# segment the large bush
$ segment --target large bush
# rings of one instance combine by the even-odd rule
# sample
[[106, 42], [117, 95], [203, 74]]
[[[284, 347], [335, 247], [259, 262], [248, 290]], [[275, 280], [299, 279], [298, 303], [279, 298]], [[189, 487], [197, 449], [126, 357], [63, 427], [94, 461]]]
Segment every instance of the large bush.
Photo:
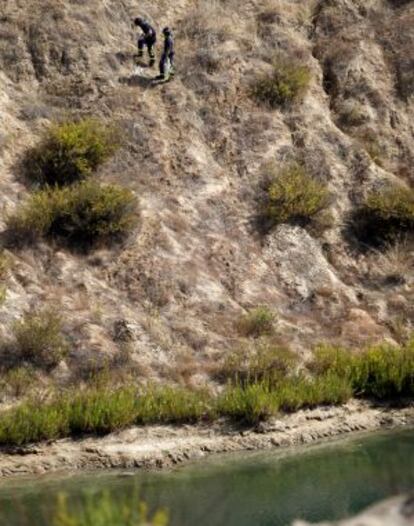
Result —
[[254, 81], [251, 87], [251, 94], [257, 101], [272, 108], [276, 108], [293, 102], [299, 99], [306, 93], [311, 79], [311, 74], [307, 66], [302, 65], [294, 60], [283, 59], [279, 59], [274, 63], [272, 72], [262, 75]]
[[34, 193], [18, 212], [8, 220], [9, 231], [13, 240], [21, 241], [42, 236], [52, 237], [70, 244], [86, 248], [101, 242], [107, 242], [118, 238], [130, 232], [136, 222], [137, 203], [134, 194], [129, 190], [116, 185], [102, 185], [93, 181], [86, 181], [69, 187], [57, 188], [49, 188]]
[[349, 227], [359, 240], [367, 244], [380, 244], [394, 241], [402, 235], [413, 231], [414, 225], [414, 190], [397, 184], [393, 184], [384, 188], [370, 192], [364, 202], [351, 216], [349, 223]]
[[279, 173], [275, 175], [268, 189], [268, 200], [267, 215], [273, 224], [286, 223], [292, 223], [307, 224], [320, 212], [328, 206], [328, 192], [324, 184], [317, 181], [307, 174], [304, 167], [295, 164], [286, 168]]
[[101, 164], [113, 154], [119, 143], [114, 129], [101, 122], [91, 119], [86, 119], [78, 122], [70, 122], [52, 126], [46, 133], [41, 143], [28, 152], [24, 161], [24, 170], [27, 177], [32, 181], [42, 184], [64, 186], [89, 177], [97, 168]]
[[56, 366], [66, 353], [68, 349], [67, 342], [61, 331], [61, 317], [49, 310], [25, 314], [22, 319], [16, 322], [13, 328], [13, 333], [15, 341], [10, 350], [13, 353], [12, 360], [20, 363], [26, 362], [40, 368], [48, 369]]

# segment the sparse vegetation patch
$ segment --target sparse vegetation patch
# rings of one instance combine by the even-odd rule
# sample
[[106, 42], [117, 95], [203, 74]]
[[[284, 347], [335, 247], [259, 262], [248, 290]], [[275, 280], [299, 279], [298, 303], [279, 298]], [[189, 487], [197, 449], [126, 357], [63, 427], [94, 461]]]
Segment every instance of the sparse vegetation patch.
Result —
[[176, 387], [150, 386], [139, 388], [130, 384], [115, 388], [108, 383], [95, 383], [84, 389], [63, 391], [46, 403], [41, 403], [35, 398], [22, 402], [19, 406], [3, 412], [0, 421], [0, 445], [21, 444], [87, 433], [104, 434], [136, 424], [192, 423], [226, 417], [251, 424], [278, 413], [323, 405], [342, 404], [353, 396], [361, 398], [394, 401], [410, 399], [414, 396], [414, 338], [403, 345], [395, 346], [388, 344], [377, 345], [356, 353], [347, 349], [325, 346], [317, 348], [313, 358], [302, 371], [297, 369], [297, 362], [288, 351], [267, 350], [268, 356], [254, 355], [240, 366], [241, 373], [228, 376], [228, 384], [219, 395], [214, 395], [207, 391]]
[[62, 322], [60, 316], [50, 310], [44, 310], [37, 312], [31, 312], [26, 314], [14, 324], [13, 330], [14, 342], [11, 346], [10, 351], [13, 355], [10, 358], [12, 362], [23, 363], [27, 363], [40, 368], [49, 369], [57, 365], [67, 352], [68, 348], [68, 343], [62, 333]]
[[378, 190], [370, 192], [364, 202], [351, 216], [349, 225], [351, 230], [357, 237], [361, 241], [367, 244], [381, 244], [398, 240], [401, 236], [413, 231], [414, 225], [414, 190], [397, 184], [393, 184]]
[[260, 306], [250, 311], [241, 317], [237, 325], [241, 335], [246, 336], [258, 337], [271, 334], [273, 331], [273, 325], [275, 317], [274, 313], [266, 306]]

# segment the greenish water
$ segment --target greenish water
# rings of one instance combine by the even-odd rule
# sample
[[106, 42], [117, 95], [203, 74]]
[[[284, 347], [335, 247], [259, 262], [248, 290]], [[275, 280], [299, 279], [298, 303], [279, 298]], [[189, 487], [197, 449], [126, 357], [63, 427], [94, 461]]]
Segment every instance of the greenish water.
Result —
[[139, 472], [129, 478], [116, 473], [103, 473], [7, 481], [0, 483], [0, 525], [15, 526], [50, 526], [57, 495], [61, 492], [67, 493], [71, 504], [76, 505], [89, 493], [95, 493], [105, 489], [117, 496], [135, 491], [138, 483], [140, 490], [140, 497], [148, 502], [152, 508], [165, 507], [171, 509], [171, 526], [285, 526], [295, 518], [302, 518], [314, 521], [337, 519], [357, 512], [377, 500], [414, 488], [414, 429], [401, 432], [383, 433], [325, 445], [286, 451], [224, 456], [192, 464], [170, 472], [146, 473]]

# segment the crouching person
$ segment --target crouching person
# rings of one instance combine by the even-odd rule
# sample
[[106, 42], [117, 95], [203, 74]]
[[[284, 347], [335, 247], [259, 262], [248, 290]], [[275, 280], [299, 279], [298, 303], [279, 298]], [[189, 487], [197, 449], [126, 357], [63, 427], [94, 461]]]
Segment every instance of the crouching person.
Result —
[[139, 17], [134, 20], [134, 24], [142, 30], [143, 34], [139, 37], [138, 42], [138, 58], [142, 58], [144, 54], [144, 47], [146, 46], [148, 51], [149, 59], [150, 59], [149, 64], [152, 67], [155, 63], [155, 55], [154, 48], [156, 43], [157, 37], [155, 29], [145, 20]]

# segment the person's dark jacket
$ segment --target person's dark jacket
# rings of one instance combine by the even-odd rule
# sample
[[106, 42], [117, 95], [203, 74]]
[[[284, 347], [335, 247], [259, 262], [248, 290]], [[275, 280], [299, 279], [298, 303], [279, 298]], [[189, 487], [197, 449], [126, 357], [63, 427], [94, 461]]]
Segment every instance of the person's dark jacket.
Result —
[[172, 58], [174, 55], [174, 42], [173, 38], [171, 34], [168, 34], [165, 38], [164, 42], [164, 46], [163, 55], [165, 57]]
[[155, 38], [156, 36], [156, 32], [154, 28], [146, 21], [145, 20], [137, 24], [141, 29], [146, 37]]

